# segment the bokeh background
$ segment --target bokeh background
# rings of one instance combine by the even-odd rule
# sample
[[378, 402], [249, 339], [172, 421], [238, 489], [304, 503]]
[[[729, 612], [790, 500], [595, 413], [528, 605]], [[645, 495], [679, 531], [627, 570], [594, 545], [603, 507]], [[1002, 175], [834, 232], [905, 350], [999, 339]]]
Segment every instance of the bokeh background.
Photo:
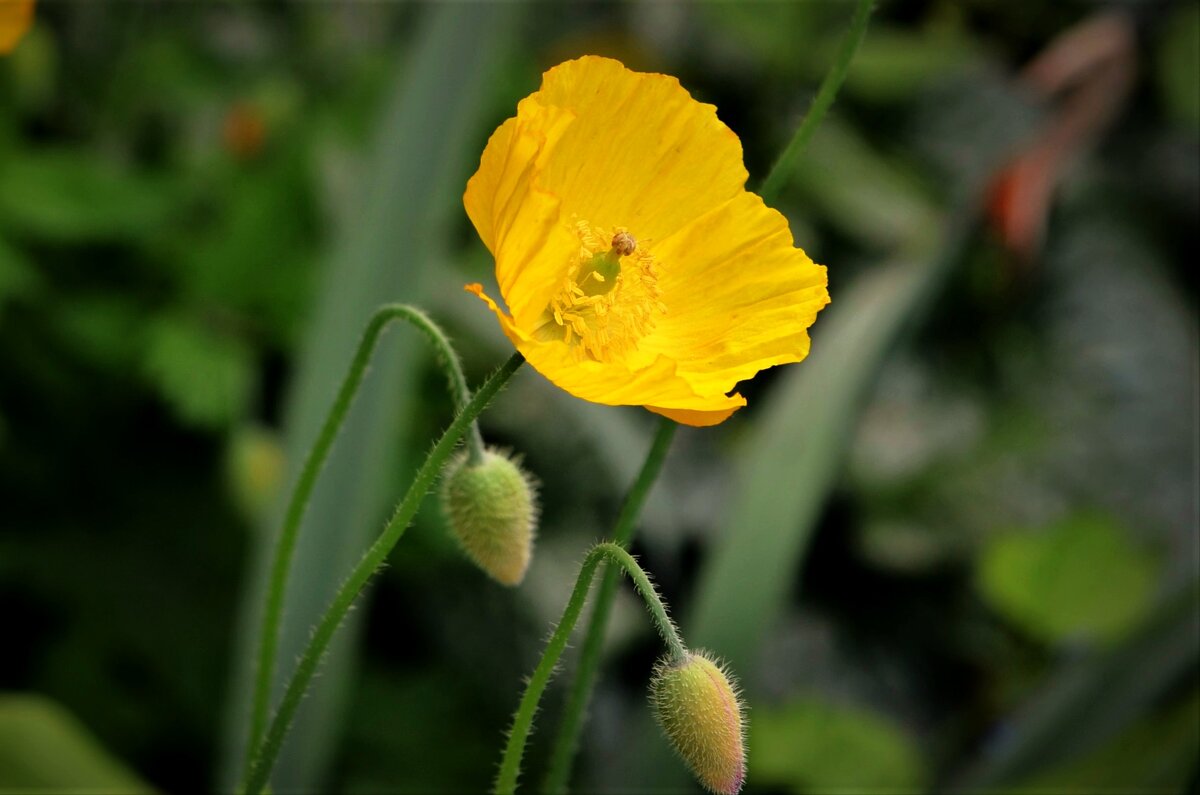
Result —
[[[811, 358], [742, 385], [751, 405], [718, 428], [680, 431], [633, 548], [660, 584], [690, 643], [722, 654], [740, 675], [750, 710], [750, 791], [799, 793], [945, 790], [1196, 791], [1200, 721], [1197, 511], [1197, 252], [1200, 230], [1200, 3], [899, 0], [880, 4], [839, 99], [778, 199], [799, 244], [829, 269], [832, 304], [817, 321]], [[853, 9], [850, 2], [413, 3], [129, 2], [39, 2], [32, 28], [0, 68], [0, 789], [229, 790], [236, 774], [258, 582], [281, 502], [373, 306], [390, 299], [421, 304], [451, 331], [474, 381], [509, 354], [493, 318], [460, 285], [490, 278], [490, 259], [463, 214], [460, 195], [488, 136], [553, 63], [587, 52], [614, 55], [633, 68], [673, 73], [742, 137], [753, 186], [789, 137], [829, 65]], [[275, 791], [471, 792], [488, 786], [510, 714], [590, 543], [605, 536], [648, 446], [653, 419], [640, 409], [584, 405], [525, 370], [483, 418], [486, 438], [519, 451], [542, 484], [543, 516], [535, 563], [519, 590], [496, 587], [458, 553], [431, 498], [348, 625], [280, 761]], [[290, 666], [316, 614], [383, 520], [451, 410], [436, 367], [408, 329], [390, 331], [319, 488], [301, 540], [280, 660]], [[644, 690], [659, 647], [640, 605], [624, 585], [576, 773], [580, 791], [694, 790], [650, 720]], [[562, 676], [544, 707], [525, 770], [536, 786], [562, 698]]]

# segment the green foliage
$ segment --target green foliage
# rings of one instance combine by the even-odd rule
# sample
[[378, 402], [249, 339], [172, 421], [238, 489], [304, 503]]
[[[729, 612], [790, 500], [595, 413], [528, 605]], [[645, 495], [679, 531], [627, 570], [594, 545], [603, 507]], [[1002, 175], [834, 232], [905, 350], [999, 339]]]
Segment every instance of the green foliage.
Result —
[[248, 349], [236, 338], [224, 335], [185, 315], [166, 315], [148, 328], [145, 367], [147, 376], [169, 400], [183, 421], [200, 426], [219, 427], [227, 425], [243, 414], [250, 398], [255, 376], [254, 363]]
[[5, 694], [0, 697], [0, 790], [7, 792], [55, 792], [74, 791], [136, 793], [149, 793], [153, 790], [109, 754], [77, 719], [57, 703], [37, 695]]
[[1169, 22], [1163, 26], [1162, 40], [1156, 50], [1158, 87], [1163, 101], [1170, 116], [1189, 127], [1192, 132], [1200, 131], [1200, 87], [1197, 76], [1200, 72], [1200, 3], [1193, 1], [1178, 3], [1170, 15]]
[[781, 707], [754, 707], [750, 712], [749, 762], [750, 780], [756, 786], [778, 787], [793, 793], [841, 791], [921, 791], [928, 777], [924, 759], [914, 739], [889, 719], [868, 710], [832, 704], [816, 697], [794, 699]]
[[999, 534], [981, 552], [977, 581], [981, 596], [998, 612], [1028, 634], [1045, 641], [1092, 640], [1111, 642], [1120, 640], [1143, 619], [1155, 593], [1159, 565], [1151, 552], [1132, 542], [1127, 531], [1107, 516], [1080, 513], [1039, 531]]
[[0, 237], [0, 312], [9, 299], [28, 297], [39, 285], [40, 281], [31, 261], [19, 250]]
[[76, 150], [30, 150], [19, 157], [8, 157], [0, 168], [0, 223], [25, 235], [35, 235], [63, 241], [103, 240], [108, 241], [139, 238], [154, 230], [164, 221], [171, 209], [171, 199], [161, 180], [133, 172], [106, 159]]

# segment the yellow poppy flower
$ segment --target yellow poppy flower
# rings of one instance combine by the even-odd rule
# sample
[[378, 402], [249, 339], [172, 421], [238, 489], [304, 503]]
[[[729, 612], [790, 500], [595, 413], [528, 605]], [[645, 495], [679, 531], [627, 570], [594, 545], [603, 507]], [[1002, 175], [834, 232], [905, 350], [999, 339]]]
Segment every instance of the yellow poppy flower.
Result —
[[534, 368], [562, 389], [585, 400], [612, 405], [640, 405], [684, 424], [716, 425], [746, 403], [733, 387], [766, 367], [803, 360], [809, 350], [808, 328], [828, 301], [825, 270], [795, 246], [785, 218], [743, 187], [747, 178], [739, 138], [717, 118], [715, 107], [695, 101], [674, 77], [630, 71], [612, 59], [588, 56], [558, 65], [544, 74], [541, 89], [520, 102], [516, 114], [493, 133], [463, 197], [467, 213], [495, 260], [498, 285], [509, 312], [505, 312], [476, 284], [467, 286], [494, 310], [506, 335]]
[[0, 55], [8, 54], [12, 51], [31, 26], [33, 18], [34, 0], [0, 0]]

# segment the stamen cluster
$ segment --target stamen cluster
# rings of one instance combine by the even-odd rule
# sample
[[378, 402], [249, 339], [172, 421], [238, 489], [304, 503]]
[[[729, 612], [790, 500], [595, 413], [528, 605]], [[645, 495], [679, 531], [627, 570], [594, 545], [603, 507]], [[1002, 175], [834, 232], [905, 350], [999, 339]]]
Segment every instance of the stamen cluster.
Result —
[[619, 227], [612, 233], [579, 220], [574, 227], [580, 242], [579, 252], [566, 272], [562, 289], [551, 300], [538, 336], [544, 339], [558, 338], [574, 348], [580, 357], [600, 361], [612, 361], [635, 349], [639, 340], [653, 330], [657, 318], [666, 312], [658, 285], [658, 267], [654, 257], [628, 230]]

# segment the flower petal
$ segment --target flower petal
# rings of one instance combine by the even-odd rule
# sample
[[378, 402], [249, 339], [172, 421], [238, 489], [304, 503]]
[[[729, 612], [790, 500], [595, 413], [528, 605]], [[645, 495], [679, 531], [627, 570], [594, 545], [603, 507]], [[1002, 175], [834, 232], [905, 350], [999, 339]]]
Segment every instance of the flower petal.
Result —
[[[494, 133], [463, 196], [468, 214], [496, 260], [497, 283], [510, 315], [475, 286], [468, 286], [496, 312], [505, 333], [532, 366], [558, 386], [584, 400], [614, 405], [641, 405], [685, 424], [717, 424], [746, 402], [732, 391], [737, 383], [772, 365], [803, 360], [809, 348], [807, 329], [828, 300], [825, 271], [794, 246], [784, 218], [744, 189], [746, 176], [739, 139], [717, 117], [714, 107], [694, 101], [673, 77], [629, 71], [616, 61], [589, 56], [554, 67], [543, 76], [542, 87], [519, 104], [517, 114]], [[629, 230], [654, 260], [642, 276], [654, 289], [650, 304], [592, 302], [571, 280], [576, 264], [600, 251], [587, 230]]]
[[463, 203], [481, 238], [495, 258], [497, 279], [501, 292], [515, 317], [530, 322], [545, 308], [545, 294], [559, 283], [569, 254], [578, 246], [567, 225], [560, 223], [559, 201], [555, 195], [535, 188], [534, 176], [549, 148], [570, 122], [572, 115], [560, 109], [543, 107], [530, 97], [520, 103], [517, 117], [510, 118], [493, 133], [482, 155], [479, 169], [468, 182]]
[[695, 427], [709, 427], [722, 422], [741, 406], [735, 406], [726, 410], [712, 411], [699, 411], [683, 409], [669, 409], [652, 406], [645, 406], [649, 411], [659, 414], [679, 423]]
[[678, 362], [678, 373], [700, 394], [726, 394], [738, 383], [771, 366], [803, 360], [810, 349], [807, 331], [820, 309], [829, 303], [825, 268], [814, 264], [805, 253], [795, 247], [785, 218], [754, 194], [745, 192], [692, 222], [657, 245], [655, 253], [661, 263], [659, 283], [667, 313], [639, 346], [646, 353], [668, 355]]
[[[687, 381], [676, 374], [674, 361], [660, 355], [646, 366], [634, 371], [621, 363], [580, 360], [576, 351], [569, 346], [556, 342], [542, 342], [525, 335], [510, 317], [483, 290], [480, 284], [468, 284], [465, 289], [482, 299], [496, 315], [505, 334], [533, 367], [557, 386], [582, 399], [610, 405], [638, 405], [653, 403], [659, 413], [681, 412], [681, 416], [707, 414], [722, 414], [718, 422], [746, 403], [740, 395], [698, 395]], [[680, 419], [688, 424], [703, 424], [699, 422]]]
[[16, 46], [31, 27], [34, 15], [34, 0], [0, 0], [0, 55], [6, 55], [14, 50]]
[[617, 61], [592, 55], [555, 66], [544, 75], [541, 90], [532, 96], [541, 104], [568, 110], [574, 118], [555, 143], [536, 179], [541, 187], [559, 196], [568, 221], [573, 216], [605, 228], [623, 226], [645, 239], [661, 239], [696, 216], [714, 208], [742, 190], [747, 177], [739, 138], [717, 118], [715, 106], [696, 102], [673, 76], [630, 71]]

